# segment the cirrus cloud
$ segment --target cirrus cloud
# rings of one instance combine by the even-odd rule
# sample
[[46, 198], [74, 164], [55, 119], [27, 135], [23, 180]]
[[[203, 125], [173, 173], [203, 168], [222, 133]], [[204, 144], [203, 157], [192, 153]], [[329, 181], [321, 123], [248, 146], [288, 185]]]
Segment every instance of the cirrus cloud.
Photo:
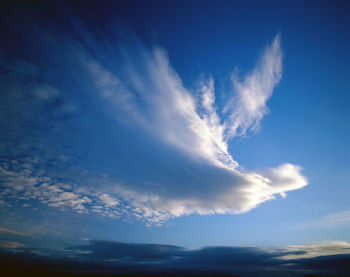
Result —
[[[203, 214], [244, 213], [279, 195], [285, 197], [287, 192], [299, 189], [307, 185], [307, 180], [301, 173], [301, 166], [285, 163], [273, 168], [256, 171], [242, 168], [228, 149], [230, 139], [258, 131], [261, 119], [268, 112], [267, 103], [282, 76], [282, 54], [279, 34], [266, 47], [256, 66], [244, 78], [232, 77], [232, 87], [225, 105], [220, 108], [216, 102], [215, 81], [212, 77], [202, 79], [198, 88], [185, 88], [181, 78], [171, 64], [165, 50], [157, 46], [148, 48], [135, 38], [133, 45], [120, 45], [115, 38], [106, 37], [104, 45], [96, 39], [78, 19], [70, 18], [75, 33], [65, 32], [49, 33], [41, 27], [34, 30], [38, 40], [25, 39], [28, 47], [40, 49], [44, 62], [34, 62], [29, 51], [26, 62], [4, 51], [1, 66], [5, 68], [0, 79], [5, 92], [2, 96], [1, 127], [8, 132], [2, 138], [0, 203], [10, 205], [15, 203], [14, 199], [24, 202], [31, 199], [58, 208], [71, 208], [81, 213], [95, 212], [114, 217], [131, 214], [150, 223], [160, 224], [169, 218], [195, 213]], [[18, 70], [18, 64], [31, 68], [31, 75], [25, 70]]]

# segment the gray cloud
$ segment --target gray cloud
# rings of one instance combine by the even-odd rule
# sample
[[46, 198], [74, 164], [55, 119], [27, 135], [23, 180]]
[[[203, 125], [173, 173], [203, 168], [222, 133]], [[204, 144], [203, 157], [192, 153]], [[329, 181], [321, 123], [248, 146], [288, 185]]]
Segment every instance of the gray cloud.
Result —
[[[119, 243], [121, 242], [91, 240], [87, 244], [71, 246], [61, 250], [30, 249], [22, 245], [17, 245], [16, 249], [7, 246], [7, 252], [0, 253], [2, 260], [6, 262], [6, 268], [14, 269], [10, 267], [15, 261], [22, 266], [27, 274], [31, 270], [41, 273], [54, 270], [57, 274], [61, 272], [94, 273], [134, 274], [145, 275], [149, 274], [178, 276], [189, 275], [201, 275], [250, 276], [254, 275], [263, 276], [304, 276], [308, 274], [327, 276], [345, 276], [350, 273], [349, 261], [350, 257], [344, 250], [345, 242], [341, 245], [336, 243], [330, 243], [328, 247], [338, 248], [337, 254], [328, 252], [318, 252], [318, 255], [306, 256], [316, 245], [301, 245], [294, 249], [288, 248], [265, 249], [253, 247], [206, 247], [198, 249], [188, 249], [173, 245]], [[324, 243], [324, 249], [328, 248]]]

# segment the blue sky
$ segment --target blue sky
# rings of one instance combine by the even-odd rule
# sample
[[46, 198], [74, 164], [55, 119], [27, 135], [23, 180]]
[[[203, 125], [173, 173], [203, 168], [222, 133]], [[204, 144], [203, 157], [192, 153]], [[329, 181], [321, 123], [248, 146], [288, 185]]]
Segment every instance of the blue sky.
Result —
[[194, 249], [209, 246], [281, 248], [285, 251], [302, 250], [315, 256], [330, 254], [346, 254], [350, 241], [349, 170], [350, 158], [349, 66], [349, 5], [344, 1], [237, 1], [143, 2], [111, 1], [79, 3], [72, 4], [64, 1], [43, 5], [19, 2], [6, 6], [1, 13], [1, 30], [0, 59], [1, 75], [0, 126], [1, 130], [0, 153], [0, 241], [3, 249], [69, 249], [93, 248], [100, 242], [168, 244]]

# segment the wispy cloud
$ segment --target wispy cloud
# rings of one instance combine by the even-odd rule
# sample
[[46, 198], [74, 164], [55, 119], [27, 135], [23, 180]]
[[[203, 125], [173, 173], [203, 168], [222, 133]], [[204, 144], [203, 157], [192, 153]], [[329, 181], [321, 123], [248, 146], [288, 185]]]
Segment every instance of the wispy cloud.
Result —
[[20, 242], [8, 241], [0, 240], [0, 248], [9, 249], [16, 249], [25, 247], [25, 244], [19, 243]]
[[337, 227], [341, 225], [343, 225], [350, 224], [350, 210], [346, 210], [338, 212], [329, 214], [328, 214], [321, 217], [319, 219], [313, 220], [307, 223], [295, 226], [297, 228], [319, 227], [321, 226], [324, 227]]
[[238, 135], [245, 135], [249, 131], [257, 132], [260, 126], [260, 122], [264, 115], [268, 113], [267, 101], [272, 96], [274, 87], [278, 84], [282, 77], [282, 53], [280, 45], [281, 43], [280, 35], [277, 35], [270, 45], [266, 47], [265, 51], [258, 64], [252, 71], [252, 72], [246, 75], [241, 81], [237, 73], [232, 75], [232, 80], [236, 94], [226, 106], [225, 111], [228, 116], [228, 120], [227, 133], [230, 138]]
[[[142, 51], [129, 53], [126, 49], [126, 60], [119, 73], [115, 74], [90, 61], [86, 62], [101, 96], [110, 100], [119, 112], [119, 120], [125, 119], [131, 125], [147, 132], [157, 140], [174, 148], [193, 159], [193, 164], [187, 168], [201, 179], [189, 178], [189, 189], [178, 184], [159, 184], [162, 189], [148, 194], [141, 189], [133, 189], [133, 202], [140, 206], [151, 207], [155, 210], [178, 216], [195, 212], [202, 214], [215, 213], [239, 213], [248, 211], [263, 202], [273, 199], [276, 194], [284, 196], [286, 192], [301, 188], [307, 184], [306, 178], [300, 174], [301, 167], [290, 164], [285, 164], [273, 169], [266, 170], [260, 173], [238, 170], [238, 163], [228, 151], [228, 140], [236, 136], [246, 134], [249, 129], [256, 131], [263, 116], [267, 111], [266, 102], [272, 94], [274, 86], [280, 81], [282, 72], [282, 52], [280, 48], [280, 38], [278, 34], [271, 44], [267, 46], [257, 66], [240, 82], [233, 78], [233, 90], [230, 101], [224, 109], [225, 116], [220, 117], [215, 101], [214, 80], [209, 78], [201, 82], [200, 93], [196, 98], [194, 92], [184, 87], [180, 77], [171, 66], [165, 51], [158, 47], [150, 51], [140, 46]], [[198, 168], [198, 163], [203, 163], [202, 168]], [[173, 179], [166, 181], [172, 183]]]
[[5, 233], [12, 234], [20, 236], [28, 236], [29, 234], [24, 232], [20, 232], [6, 228], [2, 227], [0, 227], [0, 232]]
[[216, 102], [215, 81], [212, 77], [202, 78], [198, 87], [186, 88], [181, 78], [171, 64], [165, 50], [158, 46], [147, 47], [134, 37], [132, 45], [120, 45], [115, 38], [106, 37], [103, 45], [90, 33], [78, 19], [72, 18], [73, 29], [80, 34], [79, 38], [66, 30], [64, 34], [47, 32], [41, 27], [35, 30], [38, 41], [27, 39], [31, 47], [39, 48], [44, 62], [17, 61], [15, 57], [5, 56], [8, 61], [0, 80], [6, 93], [2, 93], [1, 127], [5, 130], [1, 148], [1, 180], [0, 205], [33, 205], [32, 200], [61, 209], [70, 208], [80, 213], [97, 213], [113, 217], [134, 216], [148, 222], [158, 224], [170, 218], [194, 213], [205, 214], [244, 213], [279, 195], [285, 197], [287, 192], [307, 186], [307, 180], [301, 173], [302, 167], [288, 163], [270, 169], [250, 170], [242, 168], [228, 149], [230, 139], [258, 131], [261, 119], [268, 112], [267, 103], [282, 75], [282, 53], [279, 34], [266, 47], [256, 66], [244, 77], [233, 75], [227, 103], [221, 108]]
[[233, 86], [230, 99], [224, 108], [225, 114], [224, 118], [219, 116], [215, 100], [214, 80], [212, 78], [204, 79], [198, 89], [200, 93], [199, 97], [195, 97], [194, 92], [184, 87], [181, 78], [172, 67], [164, 50], [159, 47], [149, 50], [140, 45], [141, 50], [135, 53], [126, 50], [126, 60], [119, 75], [124, 76], [123, 78], [104, 68], [95, 61], [86, 60], [86, 67], [90, 70], [100, 95], [110, 101], [121, 111], [123, 120], [131, 120], [161, 140], [195, 158], [207, 160], [214, 165], [232, 170], [239, 165], [228, 151], [228, 140], [236, 136], [245, 134], [249, 129], [256, 131], [261, 120], [268, 110], [266, 104], [268, 99], [272, 96], [273, 90], [280, 80], [282, 73], [282, 52], [280, 46], [280, 37], [278, 34], [271, 44], [267, 46], [257, 66], [241, 82], [234, 76], [232, 80]]

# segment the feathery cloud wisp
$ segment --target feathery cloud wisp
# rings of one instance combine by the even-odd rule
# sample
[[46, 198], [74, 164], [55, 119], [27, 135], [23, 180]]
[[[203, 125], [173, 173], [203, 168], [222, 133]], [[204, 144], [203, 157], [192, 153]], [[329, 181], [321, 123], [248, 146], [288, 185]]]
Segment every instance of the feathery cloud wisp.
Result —
[[20, 232], [6, 228], [2, 227], [0, 227], [0, 232], [5, 233], [12, 234], [20, 236], [26, 236], [30, 235], [28, 233]]

